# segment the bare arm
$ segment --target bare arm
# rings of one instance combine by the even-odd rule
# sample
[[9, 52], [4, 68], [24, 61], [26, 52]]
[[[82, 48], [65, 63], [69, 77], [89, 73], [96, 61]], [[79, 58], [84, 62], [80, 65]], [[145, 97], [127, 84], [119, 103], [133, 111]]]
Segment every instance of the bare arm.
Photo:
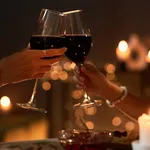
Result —
[[[82, 88], [86, 89], [86, 91], [94, 93], [96, 95], [98, 95], [106, 100], [108, 99], [111, 103], [112, 102], [118, 99], [122, 94], [122, 88], [107, 80], [103, 74], [94, 66], [90, 64], [85, 64], [82, 68], [80, 72], [78, 68], [77, 68], [75, 72], [77, 79], [77, 88], [84, 89]], [[144, 113], [148, 113], [148, 109], [150, 108], [150, 101], [138, 98], [129, 93], [128, 93], [124, 100], [117, 104], [116, 105], [116, 106], [129, 115], [136, 119], [142, 114]]]
[[[150, 108], [150, 101], [148, 100], [142, 99], [135, 96], [129, 93], [128, 93], [124, 100], [117, 104], [115, 105], [125, 112], [131, 116], [136, 119], [138, 119], [139, 116], [144, 113], [148, 113], [148, 112]], [[118, 86], [112, 83], [108, 83], [110, 84], [110, 91], [111, 92], [107, 91], [108, 92], [106, 96], [106, 99], [108, 99], [112, 102], [117, 99], [122, 92], [122, 89]]]

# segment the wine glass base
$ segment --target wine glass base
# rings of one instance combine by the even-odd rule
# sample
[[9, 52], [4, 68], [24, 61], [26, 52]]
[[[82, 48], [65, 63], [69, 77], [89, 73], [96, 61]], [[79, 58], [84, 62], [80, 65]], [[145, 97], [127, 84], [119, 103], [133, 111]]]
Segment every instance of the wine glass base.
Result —
[[84, 108], [97, 107], [98, 107], [102, 105], [102, 101], [100, 100], [96, 100], [92, 101], [84, 101], [86, 102], [83, 101], [82, 103], [78, 103], [73, 106], [73, 109]]
[[45, 109], [39, 108], [36, 107], [31, 105], [32, 104], [26, 103], [24, 104], [18, 103], [16, 105], [22, 108], [31, 110], [40, 112], [44, 113], [48, 113], [47, 112]]

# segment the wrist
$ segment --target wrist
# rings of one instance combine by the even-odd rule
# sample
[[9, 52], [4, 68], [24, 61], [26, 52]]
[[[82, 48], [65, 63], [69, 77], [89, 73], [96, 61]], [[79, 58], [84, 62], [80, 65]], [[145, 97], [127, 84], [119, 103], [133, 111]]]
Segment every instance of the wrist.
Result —
[[119, 86], [109, 81], [107, 81], [107, 86], [105, 90], [104, 89], [105, 92], [103, 94], [103, 98], [106, 99], [107, 99], [111, 102], [115, 101], [117, 99], [122, 95], [123, 91], [123, 89]]

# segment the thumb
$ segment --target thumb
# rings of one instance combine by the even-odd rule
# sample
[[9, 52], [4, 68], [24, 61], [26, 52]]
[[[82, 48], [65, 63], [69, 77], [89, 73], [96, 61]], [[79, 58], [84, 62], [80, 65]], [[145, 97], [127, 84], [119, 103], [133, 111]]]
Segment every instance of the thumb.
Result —
[[97, 74], [97, 69], [93, 64], [89, 63], [85, 63], [81, 69], [81, 70], [85, 75], [93, 77], [93, 75], [94, 77], [96, 72]]

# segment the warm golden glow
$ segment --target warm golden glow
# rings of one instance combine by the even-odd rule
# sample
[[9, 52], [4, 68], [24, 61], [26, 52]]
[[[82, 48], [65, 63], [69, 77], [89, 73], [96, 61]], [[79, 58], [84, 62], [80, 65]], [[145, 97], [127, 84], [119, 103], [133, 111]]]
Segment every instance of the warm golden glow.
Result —
[[116, 54], [118, 58], [119, 59], [124, 61], [124, 60], [128, 59], [129, 55], [130, 55], [130, 51], [128, 47], [128, 45], [126, 41], [120, 41], [116, 50]]
[[119, 126], [121, 123], [122, 122], [120, 118], [118, 117], [114, 117], [112, 121], [112, 124], [115, 126]]
[[5, 96], [3, 96], [0, 100], [1, 109], [6, 111], [10, 109], [11, 107], [11, 102], [9, 97]]
[[42, 88], [46, 91], [50, 90], [51, 89], [51, 85], [50, 82], [45, 81], [45, 82], [42, 83]]
[[120, 41], [118, 45], [118, 49], [122, 52], [126, 52], [128, 49], [128, 45], [126, 41], [122, 40], [123, 41]]
[[76, 65], [73, 61], [71, 64], [71, 68], [74, 69]]
[[58, 80], [59, 78], [59, 73], [56, 71], [52, 71], [50, 74], [51, 79], [54, 80]]
[[73, 68], [71, 68], [71, 63], [69, 62], [65, 62], [63, 66], [65, 70], [69, 71]]
[[134, 130], [135, 126], [136, 125], [132, 122], [127, 122], [125, 126], [125, 129], [129, 131], [130, 131]]
[[95, 107], [87, 107], [89, 108], [85, 108], [85, 113], [88, 115], [95, 115], [97, 111], [97, 108]]
[[21, 127], [12, 129], [7, 131], [5, 135], [4, 140], [6, 142], [20, 141], [37, 140], [44, 139], [48, 138], [48, 121], [45, 119], [41, 119], [41, 120], [34, 122], [26, 126], [24, 125]]
[[68, 77], [68, 73], [65, 71], [60, 71], [59, 74], [59, 78], [62, 80], [66, 80]]
[[60, 72], [58, 71], [62, 71], [62, 68], [59, 63], [56, 65], [52, 66], [52, 70], [55, 71]]
[[149, 64], [150, 62], [150, 51], [149, 49], [147, 56], [146, 55], [146, 60]]
[[114, 73], [107, 73], [106, 76], [107, 79], [110, 80], [114, 80], [116, 76], [115, 75]]
[[82, 109], [76, 109], [75, 112], [75, 117], [78, 118], [79, 117], [83, 117], [84, 113]]
[[84, 91], [83, 93], [83, 90], [74, 90], [72, 93], [72, 97], [75, 99], [80, 99], [83, 95]]
[[90, 121], [86, 122], [86, 124], [87, 128], [88, 126], [88, 129], [94, 129], [94, 123]]
[[111, 64], [106, 64], [105, 67], [104, 67], [106, 72], [109, 73], [114, 73], [116, 69], [115, 65]]

